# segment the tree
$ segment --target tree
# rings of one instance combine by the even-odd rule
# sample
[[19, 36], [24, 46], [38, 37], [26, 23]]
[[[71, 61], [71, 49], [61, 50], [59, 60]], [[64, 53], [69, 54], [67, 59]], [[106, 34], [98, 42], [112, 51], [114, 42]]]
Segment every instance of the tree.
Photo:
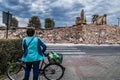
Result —
[[45, 28], [54, 28], [55, 24], [54, 20], [50, 18], [46, 18], [45, 21]]
[[18, 27], [18, 20], [14, 17], [13, 17], [10, 24], [10, 28], [14, 28]]
[[30, 20], [29, 18], [28, 28], [29, 27], [41, 28], [40, 18], [39, 20], [38, 16], [32, 16]]

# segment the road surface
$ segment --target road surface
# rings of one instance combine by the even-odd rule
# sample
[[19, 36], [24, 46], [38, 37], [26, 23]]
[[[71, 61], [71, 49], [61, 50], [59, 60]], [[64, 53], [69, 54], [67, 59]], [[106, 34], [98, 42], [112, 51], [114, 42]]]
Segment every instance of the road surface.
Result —
[[[63, 54], [64, 56], [62, 65], [66, 68], [65, 73], [62, 79], [60, 80], [120, 80], [120, 46], [89, 46], [84, 46], [72, 45], [74, 46], [68, 45], [48, 45], [47, 52], [49, 52], [54, 51], [54, 52]], [[47, 80], [43, 77], [40, 77], [41, 80]], [[30, 80], [32, 80], [32, 71], [31, 73]], [[18, 80], [22, 80], [20, 78], [19, 76]], [[7, 79], [0, 79], [3, 80], [9, 80]]]

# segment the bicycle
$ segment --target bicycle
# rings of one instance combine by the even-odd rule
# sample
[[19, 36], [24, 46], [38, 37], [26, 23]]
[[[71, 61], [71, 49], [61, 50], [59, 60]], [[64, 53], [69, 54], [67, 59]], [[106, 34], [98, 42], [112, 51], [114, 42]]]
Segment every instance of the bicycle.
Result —
[[[47, 61], [43, 60], [42, 60], [40, 65], [39, 72], [40, 76], [44, 76], [47, 80], [59, 80], [63, 77], [65, 69], [66, 68], [61, 65], [62, 64], [54, 63], [50, 63], [49, 60], [48, 56], [45, 57], [47, 57]], [[7, 71], [7, 75], [10, 80], [18, 80], [18, 77], [21, 77], [21, 80], [23, 79], [24, 72], [25, 66], [24, 61], [23, 63], [20, 59], [18, 62], [10, 63], [8, 68]], [[61, 56], [61, 63], [63, 58], [63, 57], [60, 53], [59, 55]]]

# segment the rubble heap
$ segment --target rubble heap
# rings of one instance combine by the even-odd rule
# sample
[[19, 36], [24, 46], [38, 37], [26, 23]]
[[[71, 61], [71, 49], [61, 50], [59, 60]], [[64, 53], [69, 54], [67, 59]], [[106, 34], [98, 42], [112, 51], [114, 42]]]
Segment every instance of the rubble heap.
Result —
[[[49, 29], [36, 30], [36, 36], [40, 37], [47, 43], [73, 43], [88, 44], [119, 44], [120, 42], [120, 28], [118, 26], [102, 25], [88, 24], [90, 25], [84, 25], [81, 27], [80, 28], [75, 26], [69, 27], [64, 27]], [[26, 36], [26, 29], [18, 29], [14, 32], [9, 31], [8, 39], [9, 38], [22, 38]], [[0, 38], [5, 38], [6, 31], [0, 31]]]
[[82, 29], [81, 33], [77, 33], [76, 35], [76, 27], [71, 27], [61, 28], [57, 28], [50, 30], [44, 30], [39, 36], [44, 39], [47, 43], [76, 43], [91, 44], [119, 44], [120, 42], [120, 28], [116, 26], [102, 25], [96, 25], [92, 24], [90, 25], [84, 25]]

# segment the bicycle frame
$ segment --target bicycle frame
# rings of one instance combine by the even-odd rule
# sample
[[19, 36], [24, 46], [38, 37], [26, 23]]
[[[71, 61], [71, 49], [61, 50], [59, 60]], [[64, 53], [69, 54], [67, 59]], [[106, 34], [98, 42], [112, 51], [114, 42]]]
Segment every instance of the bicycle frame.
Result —
[[44, 67], [45, 66], [48, 64], [44, 61], [46, 60], [41, 60], [39, 70], [39, 71], [42, 76]]

